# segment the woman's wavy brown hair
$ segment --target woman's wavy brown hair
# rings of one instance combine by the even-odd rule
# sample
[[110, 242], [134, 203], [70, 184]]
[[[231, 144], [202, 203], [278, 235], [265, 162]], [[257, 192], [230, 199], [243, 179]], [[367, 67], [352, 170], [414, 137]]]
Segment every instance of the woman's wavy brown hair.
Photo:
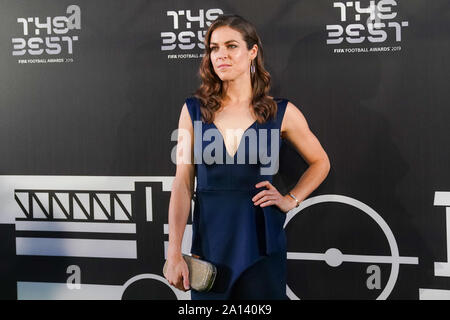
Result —
[[261, 123], [275, 117], [277, 110], [277, 105], [275, 101], [268, 96], [270, 88], [271, 77], [264, 67], [263, 52], [261, 41], [254, 26], [249, 22], [240, 16], [233, 14], [226, 14], [218, 17], [210, 26], [205, 36], [205, 53], [201, 62], [199, 70], [199, 75], [201, 79], [201, 84], [194, 94], [201, 102], [201, 113], [204, 122], [211, 123], [214, 119], [214, 114], [220, 108], [222, 100], [225, 98], [225, 94], [222, 80], [218, 77], [213, 68], [210, 58], [210, 39], [213, 31], [222, 26], [227, 26], [241, 33], [249, 51], [256, 43], [258, 49], [257, 55], [255, 59], [255, 73], [251, 75], [252, 95], [252, 104], [254, 113], [257, 117], [257, 121]]

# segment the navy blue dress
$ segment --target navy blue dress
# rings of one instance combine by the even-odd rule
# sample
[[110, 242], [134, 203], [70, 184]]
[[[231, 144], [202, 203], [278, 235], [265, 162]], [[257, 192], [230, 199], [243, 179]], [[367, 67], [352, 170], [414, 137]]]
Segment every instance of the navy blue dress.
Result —
[[[252, 198], [267, 187], [255, 188], [256, 183], [266, 180], [272, 183], [272, 177], [278, 171], [279, 159], [279, 150], [281, 146], [281, 125], [288, 99], [275, 99], [278, 107], [275, 119], [270, 119], [261, 125], [256, 121], [244, 131], [237, 150], [234, 156], [228, 154], [221, 134], [213, 122], [209, 124], [201, 121], [200, 100], [195, 97], [188, 97], [186, 103], [194, 128], [194, 159], [197, 182], [194, 198], [192, 253], [216, 265], [218, 271], [214, 287], [208, 292], [198, 292], [191, 289], [191, 300], [240, 299], [286, 299], [286, 238], [283, 226], [287, 215], [275, 205], [263, 207], [253, 204]], [[206, 158], [208, 154], [223, 160], [212, 162]], [[221, 148], [212, 148], [210, 144], [216, 140], [215, 146], [221, 145]]]

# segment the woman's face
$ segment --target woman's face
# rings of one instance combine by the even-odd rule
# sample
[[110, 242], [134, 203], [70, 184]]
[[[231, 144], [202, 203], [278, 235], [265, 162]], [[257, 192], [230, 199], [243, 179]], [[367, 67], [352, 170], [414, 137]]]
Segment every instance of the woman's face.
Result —
[[222, 81], [233, 80], [243, 76], [250, 77], [250, 69], [251, 61], [256, 57], [257, 51], [257, 44], [250, 50], [247, 49], [247, 45], [240, 32], [233, 29], [227, 26], [223, 26], [214, 30], [210, 39], [210, 46], [211, 50], [210, 57], [214, 70]]

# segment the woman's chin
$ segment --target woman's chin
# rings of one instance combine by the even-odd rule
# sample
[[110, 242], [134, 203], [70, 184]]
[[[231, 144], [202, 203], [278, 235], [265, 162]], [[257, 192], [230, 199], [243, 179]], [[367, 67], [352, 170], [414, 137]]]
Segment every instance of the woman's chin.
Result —
[[222, 81], [226, 81], [233, 80], [233, 78], [228, 75], [219, 75], [219, 77]]

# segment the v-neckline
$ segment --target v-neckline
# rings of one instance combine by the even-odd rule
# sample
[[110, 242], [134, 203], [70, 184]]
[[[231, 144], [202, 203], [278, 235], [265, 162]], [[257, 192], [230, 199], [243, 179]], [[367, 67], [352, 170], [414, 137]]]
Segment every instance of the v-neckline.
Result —
[[[242, 140], [244, 135], [250, 128], [254, 126], [257, 121], [256, 119], [255, 121], [246, 128], [243, 132], [242, 136], [241, 136], [236, 150], [234, 154], [232, 155], [230, 155], [226, 146], [224, 137], [221, 131], [220, 130], [213, 121], [212, 124], [217, 130], [222, 138], [223, 146], [225, 149], [226, 154], [230, 157], [233, 158], [235, 157], [240, 148]], [[239, 128], [235, 129], [233, 130], [238, 130]]]

